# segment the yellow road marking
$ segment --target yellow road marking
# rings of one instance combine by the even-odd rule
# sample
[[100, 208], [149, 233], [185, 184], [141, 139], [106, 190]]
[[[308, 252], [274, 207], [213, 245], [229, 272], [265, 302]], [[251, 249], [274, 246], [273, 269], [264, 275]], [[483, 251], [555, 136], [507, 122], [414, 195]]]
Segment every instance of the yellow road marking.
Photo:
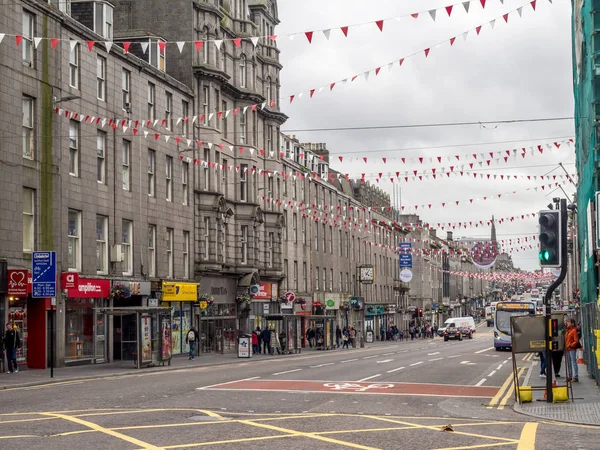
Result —
[[23, 419], [19, 419], [4, 421], [0, 421], [0, 424], [17, 423], [29, 422], [40, 421], [53, 420], [57, 420], [54, 418], [48, 417], [46, 418], [41, 418]]
[[42, 436], [32, 435], [15, 435], [11, 436], [0, 436], [0, 439], [10, 439], [27, 438], [39, 438]]
[[535, 445], [536, 435], [538, 423], [529, 422], [524, 425], [518, 445], [517, 450], [535, 450]]
[[511, 370], [511, 373], [507, 378], [496, 395], [491, 399], [487, 409], [489, 409], [493, 408], [500, 400], [502, 397], [504, 392], [510, 384], [512, 380], [513, 375]]
[[[511, 384], [507, 390], [506, 394], [500, 403], [498, 407], [499, 410], [503, 410], [511, 396], [515, 394], [515, 390], [516, 390], [514, 383], [515, 382], [511, 380]], [[522, 375], [525, 370], [525, 367], [523, 367], [518, 370], [516, 379], [520, 379]]]
[[222, 445], [226, 444], [266, 440], [296, 437], [296, 435], [292, 434], [286, 434], [284, 435], [270, 436], [266, 436], [246, 438], [242, 438], [229, 440], [219, 441], [214, 441], [198, 443], [185, 444], [169, 446], [161, 447], [164, 449], [168, 449], [185, 448], [205, 446], [214, 445]]
[[149, 450], [158, 450], [161, 448], [143, 441], [103, 427], [94, 423], [70, 416], [62, 414], [42, 413], [43, 415], [47, 415], [61, 419], [81, 425], [102, 433], [119, 439]]
[[322, 441], [330, 443], [337, 444], [348, 447], [361, 449], [364, 450], [380, 450], [376, 448], [330, 438], [323, 436], [318, 435], [311, 433], [300, 432], [267, 424], [261, 423], [255, 423], [249, 420], [245, 421], [240, 421], [240, 423], [256, 427], [268, 429], [272, 431], [277, 431], [282, 433], [286, 433], [293, 436], [305, 437]]
[[501, 446], [509, 445], [513, 445], [516, 444], [512, 442], [508, 442], [506, 443], [499, 443], [485, 444], [468, 446], [454, 447], [442, 448], [432, 449], [435, 450], [464, 450], [482, 448]]
[[[428, 429], [436, 431], [439, 431], [439, 427], [432, 426], [428, 425], [423, 425], [413, 424], [406, 422], [398, 421], [386, 418], [374, 416], [364, 416], [372, 419], [377, 420], [400, 424], [410, 426], [411, 424], [415, 428]], [[518, 440], [500, 437], [484, 435], [477, 434], [464, 432], [454, 431], [453, 434], [458, 434], [473, 437], [503, 441], [510, 442], [508, 443], [516, 444], [519, 442]]]

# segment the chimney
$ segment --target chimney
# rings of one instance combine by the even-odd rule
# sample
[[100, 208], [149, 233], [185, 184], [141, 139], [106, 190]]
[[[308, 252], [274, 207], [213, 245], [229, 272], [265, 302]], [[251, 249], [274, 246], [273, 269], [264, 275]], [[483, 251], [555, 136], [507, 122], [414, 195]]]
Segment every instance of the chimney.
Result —
[[435, 238], [436, 236], [437, 238], [437, 230], [432, 228], [431, 230], [430, 228], [430, 235]]
[[451, 231], [447, 231], [447, 241], [451, 242], [453, 239], [453, 232]]

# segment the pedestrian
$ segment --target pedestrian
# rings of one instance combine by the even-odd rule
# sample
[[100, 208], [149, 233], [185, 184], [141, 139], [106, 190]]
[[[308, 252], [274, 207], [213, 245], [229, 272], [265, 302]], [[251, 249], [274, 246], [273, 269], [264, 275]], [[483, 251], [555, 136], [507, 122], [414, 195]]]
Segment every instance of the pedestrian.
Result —
[[195, 328], [192, 326], [188, 332], [185, 340], [186, 344], [189, 344], [189, 360], [195, 360], [196, 350], [197, 346], [197, 342], [199, 342], [199, 335]]
[[315, 341], [316, 333], [315, 329], [311, 327], [307, 331], [307, 337], [309, 344], [310, 348], [313, 348], [315, 344]]
[[565, 347], [567, 351], [568, 362], [567, 371], [567, 381], [578, 382], [577, 350], [582, 347], [580, 343], [577, 328], [574, 319], [569, 319], [566, 321], [567, 329], [565, 341]]
[[352, 346], [352, 348], [356, 348], [356, 331], [354, 327], [351, 327], [349, 334], [350, 338], [350, 342]]
[[350, 334], [347, 327], [345, 327], [343, 331], [342, 341], [343, 343], [342, 349], [343, 348], [349, 349]]
[[263, 344], [263, 354], [268, 355], [272, 354], [271, 353], [271, 333], [267, 326], [261, 333], [261, 336]]
[[564, 355], [564, 351], [562, 350], [556, 350], [552, 352], [552, 363], [555, 374], [555, 378], [559, 378], [561, 377], [560, 372]]
[[260, 354], [261, 354], [262, 342], [262, 335], [261, 331], [260, 326], [257, 326], [256, 331], [258, 342], [258, 346], [257, 353]]
[[271, 328], [270, 335], [270, 340], [271, 348], [270, 350], [271, 354], [274, 354], [276, 350], [278, 355], [281, 355], [281, 344], [280, 342], [278, 333], [273, 329], [275, 328]]
[[381, 325], [380, 328], [380, 341], [384, 341], [385, 339], [385, 331], [383, 325]]
[[17, 360], [17, 349], [21, 347], [21, 340], [18, 332], [16, 328], [10, 322], [6, 324], [7, 330], [4, 336], [3, 343], [4, 348], [6, 352], [6, 355], [9, 375], [19, 371]]
[[259, 340], [258, 336], [259, 330], [258, 327], [256, 331], [255, 329], [252, 333], [252, 344], [253, 354], [255, 354], [259, 353]]
[[545, 352], [540, 352], [538, 353], [540, 360], [540, 377], [542, 378], [546, 378], [546, 361]]
[[336, 347], [339, 348], [340, 346], [340, 342], [342, 338], [342, 332], [339, 326], [340, 325], [336, 325]]

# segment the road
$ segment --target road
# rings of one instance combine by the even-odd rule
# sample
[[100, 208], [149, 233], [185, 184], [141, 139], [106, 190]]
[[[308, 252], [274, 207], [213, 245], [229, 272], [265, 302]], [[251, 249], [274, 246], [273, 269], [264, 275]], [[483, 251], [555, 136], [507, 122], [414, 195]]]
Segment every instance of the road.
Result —
[[[363, 349], [305, 352], [301, 355], [281, 358], [262, 355], [226, 365], [106, 377], [0, 391], [0, 448], [23, 449], [66, 449], [86, 447], [97, 449], [171, 448], [270, 449], [286, 450], [310, 447], [321, 449], [357, 448], [362, 449], [446, 449], [505, 448], [518, 450], [557, 448], [593, 449], [597, 446], [598, 428], [540, 422], [512, 412], [511, 360], [509, 352], [494, 352], [490, 330], [482, 327], [472, 340], [443, 342], [440, 338], [410, 342], [377, 343]], [[519, 364], [521, 377], [528, 376], [528, 368], [535, 363], [528, 354]]]

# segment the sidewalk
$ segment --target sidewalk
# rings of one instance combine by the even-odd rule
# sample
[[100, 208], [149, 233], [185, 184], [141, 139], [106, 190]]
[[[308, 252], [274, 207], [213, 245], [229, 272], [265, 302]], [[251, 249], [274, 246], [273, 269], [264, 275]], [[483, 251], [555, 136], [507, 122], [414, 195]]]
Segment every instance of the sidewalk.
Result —
[[[520, 405], [516, 402], [513, 409], [518, 413], [534, 417], [540, 419], [578, 424], [596, 425], [600, 427], [600, 390], [597, 385], [595, 380], [588, 374], [586, 366], [579, 364], [579, 382], [573, 384], [574, 401], [570, 401], [566, 403], [557, 403], [551, 404], [544, 401], [535, 401], [538, 399], [543, 400], [543, 391], [535, 392], [533, 402]], [[533, 373], [530, 384], [541, 385], [547, 380], [541, 378], [537, 378], [537, 373]], [[564, 384], [564, 377], [562, 381]]]
[[120, 361], [112, 363], [84, 365], [58, 368], [54, 368], [54, 377], [50, 378], [50, 369], [25, 369], [14, 374], [0, 373], [0, 391], [5, 389], [35, 386], [44, 384], [73, 382], [79, 380], [116, 376], [139, 374], [223, 365], [238, 363], [250, 363], [273, 359], [292, 358], [300, 356], [319, 355], [335, 352], [372, 349], [379, 346], [384, 347], [388, 344], [399, 343], [386, 341], [382, 342], [376, 341], [367, 345], [362, 349], [358, 348], [349, 350], [336, 349], [325, 351], [318, 351], [308, 348], [302, 349], [302, 353], [282, 355], [266, 355], [260, 354], [254, 355], [250, 358], [238, 358], [236, 352], [221, 354], [210, 353], [197, 356], [195, 360], [189, 360], [187, 355], [177, 355], [172, 358], [170, 366], [164, 366], [144, 367], [140, 369], [135, 369], [132, 361]]

